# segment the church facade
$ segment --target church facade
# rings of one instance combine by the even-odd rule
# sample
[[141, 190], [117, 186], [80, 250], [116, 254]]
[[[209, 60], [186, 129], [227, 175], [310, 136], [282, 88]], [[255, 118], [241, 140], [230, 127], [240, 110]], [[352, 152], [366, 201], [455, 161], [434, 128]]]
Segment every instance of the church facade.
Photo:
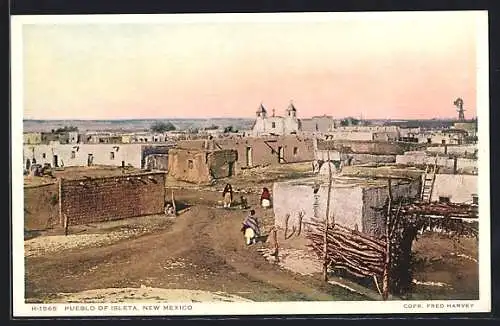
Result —
[[290, 103], [285, 112], [285, 116], [275, 116], [274, 112], [269, 116], [266, 108], [261, 104], [256, 112], [256, 120], [252, 129], [253, 136], [280, 135], [286, 135], [302, 133], [311, 134], [326, 133], [332, 131], [336, 126], [336, 121], [331, 117], [326, 115], [307, 119], [297, 119], [297, 110], [292, 101]]
[[256, 112], [257, 117], [252, 130], [254, 136], [277, 135], [284, 135], [297, 134], [300, 129], [300, 122], [297, 118], [297, 111], [292, 102], [285, 111], [285, 116], [275, 116], [274, 113], [270, 116], [269, 116], [266, 108], [261, 104]]

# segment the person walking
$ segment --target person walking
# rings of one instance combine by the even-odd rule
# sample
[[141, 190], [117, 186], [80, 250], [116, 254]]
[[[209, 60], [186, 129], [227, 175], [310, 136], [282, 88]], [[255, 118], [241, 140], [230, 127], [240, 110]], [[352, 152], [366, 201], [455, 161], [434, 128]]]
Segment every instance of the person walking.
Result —
[[[241, 230], [243, 232], [246, 239], [246, 244], [249, 245], [256, 243], [256, 239], [261, 236], [260, 235], [260, 229], [259, 222], [256, 216], [255, 215], [255, 210], [252, 209], [249, 214], [244, 221]], [[252, 230], [250, 231], [252, 232], [248, 232], [248, 229]]]
[[232, 187], [228, 182], [225, 187], [222, 194], [223, 198], [224, 209], [225, 208], [230, 208], [231, 205], [233, 200], [233, 192]]
[[260, 198], [261, 206], [266, 209], [270, 207], [271, 205], [271, 196], [269, 191], [268, 188], [264, 187]]

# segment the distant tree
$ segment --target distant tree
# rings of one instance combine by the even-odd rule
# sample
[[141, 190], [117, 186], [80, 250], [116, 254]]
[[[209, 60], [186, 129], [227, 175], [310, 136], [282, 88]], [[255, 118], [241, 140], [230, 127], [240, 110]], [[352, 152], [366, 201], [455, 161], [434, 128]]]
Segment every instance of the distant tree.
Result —
[[176, 130], [176, 127], [170, 122], [164, 123], [166, 122], [156, 122], [150, 127], [151, 131], [160, 133], [170, 131]]
[[229, 126], [225, 127], [223, 132], [226, 133], [235, 133], [239, 131], [237, 130], [231, 125], [232, 126]]
[[55, 131], [53, 128], [52, 132], [55, 133], [72, 132], [76, 132], [78, 131], [78, 127], [74, 126], [63, 126], [65, 127], [55, 129]]
[[343, 126], [347, 126], [351, 125], [355, 126], [360, 125], [360, 120], [350, 117], [343, 119], [340, 121], [340, 125]]
[[203, 129], [207, 130], [215, 130], [219, 129], [219, 126], [213, 124], [210, 126]]

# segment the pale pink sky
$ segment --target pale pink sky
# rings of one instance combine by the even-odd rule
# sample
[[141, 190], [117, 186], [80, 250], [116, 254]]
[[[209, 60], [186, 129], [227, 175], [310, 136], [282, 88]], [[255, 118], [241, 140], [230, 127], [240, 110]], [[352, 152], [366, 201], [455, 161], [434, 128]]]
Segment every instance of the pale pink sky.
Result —
[[23, 26], [24, 66], [24, 119], [94, 119], [200, 117], [252, 117], [261, 102], [270, 110], [274, 109], [281, 115], [292, 98], [301, 118], [325, 114], [337, 117], [362, 115], [366, 118], [424, 118], [456, 116], [453, 100], [460, 95], [464, 99], [467, 117], [476, 116], [476, 12], [431, 12], [389, 16], [381, 20], [335, 20], [326, 22], [274, 23], [223, 23], [117, 24], [27, 25]]

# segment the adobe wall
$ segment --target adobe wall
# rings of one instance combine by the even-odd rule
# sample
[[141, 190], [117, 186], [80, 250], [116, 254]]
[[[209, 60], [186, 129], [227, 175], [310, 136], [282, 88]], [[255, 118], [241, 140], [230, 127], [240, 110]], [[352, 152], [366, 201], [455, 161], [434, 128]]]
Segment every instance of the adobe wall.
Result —
[[478, 175], [442, 174], [436, 174], [436, 177], [431, 198], [432, 201], [438, 201], [440, 196], [449, 197], [451, 202], [458, 203], [472, 203], [472, 194], [478, 194]]
[[[290, 214], [288, 226], [290, 231], [294, 225], [298, 230], [298, 214], [301, 210], [304, 214], [302, 221], [304, 223], [311, 222], [315, 215], [321, 220], [325, 218], [326, 214], [326, 204], [328, 196], [328, 185], [321, 185], [317, 195], [317, 205], [315, 210], [315, 197], [312, 186], [307, 184], [302, 185], [284, 182], [276, 182], [273, 186], [272, 196], [273, 202], [273, 210], [275, 217], [275, 225], [284, 230], [286, 214]], [[360, 187], [333, 187], [331, 197], [331, 214], [333, 214], [337, 223], [353, 228], [356, 223], [361, 228], [362, 220], [362, 192]]]
[[213, 178], [222, 178], [229, 177], [234, 175], [236, 170], [236, 163], [238, 159], [238, 155], [237, 151], [233, 150], [220, 150], [209, 153], [208, 158], [208, 164], [210, 172]]
[[400, 155], [407, 151], [417, 148], [421, 148], [422, 145], [406, 143], [394, 142], [359, 141], [333, 140], [318, 140], [318, 150], [336, 149], [339, 150], [343, 148], [345, 152], [349, 152], [361, 154], [386, 155]]
[[278, 147], [283, 147], [284, 159], [284, 163], [290, 163], [314, 161], [314, 153], [313, 140], [306, 138], [295, 136], [282, 136], [280, 137], [244, 137], [226, 138], [207, 141], [205, 140], [179, 141], [176, 147], [184, 149], [196, 149], [200, 150], [205, 148], [207, 143], [209, 150], [228, 149], [235, 149], [238, 153], [238, 167], [246, 167], [247, 146], [251, 148], [252, 157], [251, 158], [252, 166], [261, 165], [269, 165], [280, 164], [278, 160]]
[[44, 230], [60, 226], [59, 216], [58, 195], [58, 183], [45, 185], [24, 187], [24, 228], [31, 231], [36, 230]]
[[144, 167], [145, 169], [154, 170], [168, 171], [168, 154], [150, 154], [145, 157], [145, 162]]
[[62, 213], [68, 220], [68, 225], [75, 225], [100, 222], [144, 215], [162, 214], [164, 210], [165, 186], [165, 173], [143, 173], [138, 174], [99, 178], [70, 180], [62, 179], [61, 187]]
[[469, 144], [471, 145], [451, 145], [444, 147], [446, 146], [429, 146], [427, 149], [428, 152], [438, 153], [442, 153], [444, 154], [445, 152], [450, 155], [469, 155], [473, 154], [478, 150], [478, 146], [474, 144]]
[[[48, 163], [53, 165], [53, 155], [57, 155], [60, 167], [62, 162], [65, 166], [87, 166], [88, 155], [92, 153], [94, 165], [100, 165], [121, 166], [122, 160], [127, 165], [131, 165], [137, 168], [141, 168], [143, 159], [142, 152], [142, 144], [66, 144], [42, 145], [23, 145], [23, 165], [27, 159], [35, 158], [38, 164]], [[74, 151], [74, 158], [72, 153]]]
[[[379, 237], [385, 235], [385, 221], [384, 212], [376, 210], [377, 207], [381, 207], [385, 204], [389, 197], [388, 194], [388, 186], [382, 186], [363, 189], [363, 207], [362, 232]], [[419, 180], [415, 180], [407, 183], [399, 182], [397, 183], [393, 182], [391, 187], [393, 198], [396, 200], [403, 197], [412, 198], [417, 198], [419, 195], [421, 187]]]
[[205, 183], [211, 180], [210, 172], [208, 162], [208, 152], [198, 150], [172, 149], [169, 153], [168, 167], [169, 175], [178, 180], [197, 183]]
[[[410, 166], [415, 165], [432, 165], [436, 162], [439, 167], [445, 168], [439, 171], [447, 171], [450, 173], [458, 173], [477, 174], [478, 170], [478, 165], [476, 159], [461, 158], [450, 158], [446, 156], [438, 156], [436, 161], [436, 157], [427, 155], [425, 152], [408, 152], [403, 155], [396, 155], [396, 163]], [[456, 161], [456, 167], [455, 164], [455, 159]]]
[[[360, 184], [344, 185], [334, 185], [332, 189], [330, 208], [336, 223], [353, 229], [357, 226], [358, 230], [374, 236], [382, 236], [385, 232], [385, 219], [383, 213], [374, 209], [384, 205], [388, 197], [387, 185], [374, 186], [364, 185], [362, 181]], [[326, 214], [326, 204], [328, 196], [328, 185], [321, 185], [317, 195], [317, 205], [315, 210], [315, 199], [312, 186], [307, 184], [285, 182], [273, 184], [273, 209], [275, 217], [275, 225], [284, 230], [285, 226], [286, 214], [290, 214], [288, 229], [290, 233], [294, 225], [298, 230], [298, 214], [301, 210], [305, 214], [301, 221], [306, 224], [316, 215], [318, 219], [323, 220]], [[417, 197], [420, 191], [420, 180], [403, 182], [395, 180], [392, 185], [392, 192], [395, 199], [402, 197]]]
[[177, 141], [176, 146], [177, 148], [182, 149], [193, 149], [201, 150], [205, 149], [205, 144], [208, 142], [212, 143], [212, 141], [210, 141], [202, 139], [196, 139], [194, 140], [181, 140]]
[[457, 158], [457, 173], [461, 173], [476, 174], [478, 173], [478, 161], [477, 159]]
[[329, 133], [328, 132], [328, 137], [330, 137], [335, 140], [346, 140], [365, 141], [370, 141], [374, 140], [373, 132], [367, 131], [334, 131]]
[[376, 155], [372, 154], [352, 153], [354, 154], [350, 154], [346, 155], [351, 159], [347, 161], [352, 165], [356, 165], [370, 163], [393, 163], [397, 160], [395, 155]]
[[428, 155], [424, 152], [408, 152], [403, 155], [396, 155], [396, 164], [413, 165], [424, 165], [428, 164], [432, 165], [436, 162], [438, 166], [449, 168], [454, 168], [454, 160], [446, 156], [439, 156], [437, 157]]
[[[284, 163], [291, 163], [313, 161], [314, 159], [314, 154], [313, 141], [310, 139], [305, 139], [293, 136], [288, 136], [275, 139], [271, 139], [247, 138], [238, 140], [234, 143], [234, 147], [238, 152], [239, 166], [246, 166], [246, 159], [247, 147], [250, 147], [252, 152], [252, 165], [274, 165], [280, 164], [278, 158], [278, 148], [283, 147]], [[231, 146], [231, 144], [223, 144], [222, 146]]]

